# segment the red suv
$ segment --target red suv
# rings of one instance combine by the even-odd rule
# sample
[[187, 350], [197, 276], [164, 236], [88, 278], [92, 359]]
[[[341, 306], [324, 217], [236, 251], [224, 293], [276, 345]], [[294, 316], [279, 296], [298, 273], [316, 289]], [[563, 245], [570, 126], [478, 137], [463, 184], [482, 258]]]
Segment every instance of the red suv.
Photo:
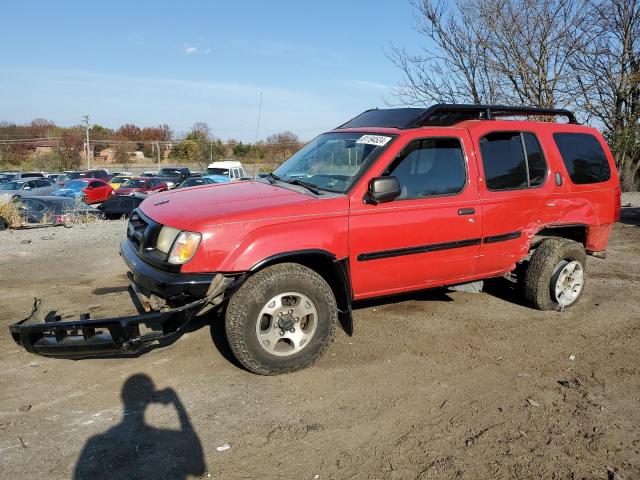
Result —
[[[329, 345], [339, 320], [350, 330], [352, 301], [441, 286], [461, 284], [511, 273], [521, 264], [523, 288], [530, 305], [540, 309], [564, 309], [574, 304], [583, 292], [587, 274], [586, 255], [604, 257], [612, 224], [619, 217], [620, 189], [613, 158], [602, 136], [595, 129], [579, 125], [570, 111], [516, 107], [463, 105], [438, 105], [428, 108], [407, 108], [367, 111], [332, 131], [318, 136], [267, 177], [252, 181], [203, 186], [162, 193], [146, 199], [130, 218], [126, 237], [121, 244], [121, 255], [129, 267], [131, 283], [145, 308], [159, 313], [191, 311], [194, 316], [215, 309], [224, 313], [227, 338], [236, 357], [249, 370], [263, 375], [296, 371], [313, 363]], [[567, 117], [567, 123], [509, 120], [504, 117]], [[117, 321], [119, 338], [127, 334], [129, 323], [141, 323], [137, 318]], [[123, 342], [122, 349], [142, 340], [140, 336]]]

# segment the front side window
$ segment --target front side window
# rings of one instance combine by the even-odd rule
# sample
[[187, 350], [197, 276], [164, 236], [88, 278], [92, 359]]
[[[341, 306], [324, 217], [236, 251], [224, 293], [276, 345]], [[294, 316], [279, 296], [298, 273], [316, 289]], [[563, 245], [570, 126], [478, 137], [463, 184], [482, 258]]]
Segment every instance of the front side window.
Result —
[[547, 168], [543, 153], [537, 138], [532, 133], [508, 131], [509, 132], [494, 132], [480, 138], [480, 147], [486, 185], [489, 190], [501, 190], [524, 189], [542, 185], [546, 178]]
[[319, 189], [341, 193], [345, 193], [355, 180], [358, 173], [364, 170], [363, 165], [368, 164], [380, 155], [388, 146], [394, 135], [370, 134], [351, 132], [334, 132], [320, 135], [297, 152], [273, 172], [275, 176], [285, 182], [302, 181]]
[[610, 179], [611, 175], [611, 171], [606, 157], [601, 145], [593, 135], [578, 133], [556, 133], [553, 136], [571, 180], [575, 184], [587, 184], [604, 182]]
[[401, 188], [399, 199], [407, 199], [454, 194], [462, 191], [466, 182], [466, 168], [464, 156], [460, 140], [453, 138], [432, 138], [417, 140], [409, 143], [387, 169], [385, 175], [395, 176], [398, 180]]

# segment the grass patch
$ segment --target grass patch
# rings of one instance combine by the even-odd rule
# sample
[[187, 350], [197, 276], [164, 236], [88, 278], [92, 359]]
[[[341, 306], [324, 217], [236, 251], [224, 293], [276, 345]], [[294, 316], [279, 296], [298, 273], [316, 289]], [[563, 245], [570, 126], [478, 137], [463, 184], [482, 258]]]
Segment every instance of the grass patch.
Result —
[[18, 203], [10, 201], [0, 201], [0, 222], [4, 222], [6, 227], [15, 229], [16, 228], [20, 228], [24, 223], [24, 219], [21, 214], [20, 208]]

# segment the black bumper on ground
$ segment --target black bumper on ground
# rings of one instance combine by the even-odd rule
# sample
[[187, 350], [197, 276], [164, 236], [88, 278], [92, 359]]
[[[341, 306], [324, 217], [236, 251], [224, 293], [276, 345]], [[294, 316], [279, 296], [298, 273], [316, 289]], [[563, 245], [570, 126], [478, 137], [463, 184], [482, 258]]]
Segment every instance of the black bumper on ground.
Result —
[[[41, 301], [36, 300], [33, 312], [28, 318], [10, 326], [11, 335], [16, 342], [30, 352], [53, 357], [78, 358], [96, 356], [131, 354], [136, 353], [150, 343], [176, 335], [191, 319], [182, 313], [165, 312], [156, 312], [139, 315], [91, 320], [89, 314], [82, 314], [79, 320], [63, 320], [53, 312], [49, 312], [43, 319], [40, 307]], [[147, 332], [141, 334], [141, 327], [145, 327]]]
[[[165, 273], [163, 277], [153, 276], [152, 267], [145, 266], [134, 271], [130, 279], [136, 278], [139, 284], [132, 280], [132, 286], [139, 299], [147, 299], [145, 306], [157, 311], [135, 315], [92, 320], [88, 313], [82, 314], [78, 320], [64, 320], [54, 311], [44, 312], [41, 300], [36, 299], [32, 313], [25, 319], [9, 327], [14, 341], [30, 352], [52, 357], [79, 358], [97, 356], [132, 355], [155, 343], [159, 346], [164, 346], [180, 336], [192, 319], [222, 305], [234, 278], [219, 274], [208, 276], [209, 281], [205, 284], [199, 282], [185, 283], [184, 275]], [[159, 301], [156, 309], [154, 302], [158, 299], [153, 296], [149, 297], [141, 285], [149, 287], [155, 292], [173, 295], [183, 295], [192, 298], [187, 302], [180, 302], [179, 306], [170, 307], [165, 302]]]

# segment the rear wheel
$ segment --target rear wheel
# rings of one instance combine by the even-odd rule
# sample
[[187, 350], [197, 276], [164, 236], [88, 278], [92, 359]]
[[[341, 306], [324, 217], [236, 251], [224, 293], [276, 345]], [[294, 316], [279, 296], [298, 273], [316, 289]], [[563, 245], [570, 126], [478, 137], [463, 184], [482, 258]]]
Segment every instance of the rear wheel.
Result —
[[583, 292], [586, 281], [586, 253], [582, 244], [571, 240], [560, 238], [554, 238], [543, 241], [534, 252], [525, 273], [524, 288], [526, 298], [537, 308], [541, 310], [560, 309], [567, 308], [575, 304]]
[[324, 279], [316, 272], [299, 264], [285, 263], [266, 268], [252, 276], [231, 298], [226, 310], [225, 327], [230, 347], [241, 364], [254, 373], [268, 375], [286, 373], [306, 368], [318, 359], [333, 339], [338, 318], [336, 302], [332, 290]]

